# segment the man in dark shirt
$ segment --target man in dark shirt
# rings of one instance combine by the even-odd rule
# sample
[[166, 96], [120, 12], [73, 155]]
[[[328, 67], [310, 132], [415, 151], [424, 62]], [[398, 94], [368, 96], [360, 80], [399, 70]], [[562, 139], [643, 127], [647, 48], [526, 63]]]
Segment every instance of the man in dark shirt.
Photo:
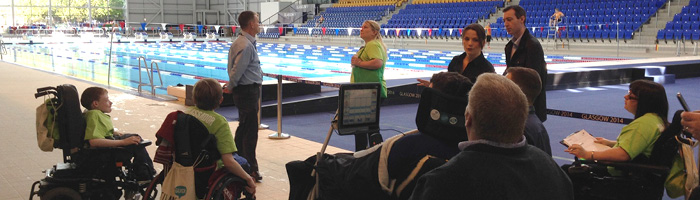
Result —
[[533, 69], [537, 71], [540, 77], [542, 83], [542, 87], [538, 96], [535, 101], [534, 105], [536, 114], [543, 123], [547, 118], [546, 96], [545, 89], [547, 82], [547, 70], [542, 47], [536, 38], [532, 36], [525, 26], [526, 14], [525, 10], [519, 6], [515, 5], [506, 7], [503, 11], [503, 15], [506, 31], [514, 37], [511, 40], [505, 47], [506, 60], [507, 68], [518, 66], [521, 66]]
[[540, 92], [541, 86], [540, 78], [536, 71], [532, 69], [520, 67], [512, 67], [507, 69], [506, 73], [506, 77], [518, 85], [527, 98], [529, 107], [529, 112], [525, 127], [524, 134], [528, 144], [535, 146], [544, 151], [551, 156], [551, 149], [549, 137], [546, 129], [538, 117], [536, 116], [533, 104], [535, 99]]
[[487, 73], [479, 76], [469, 94], [469, 100], [465, 113], [465, 124], [469, 141], [459, 143], [460, 152], [445, 164], [421, 176], [418, 181], [410, 199], [418, 200], [427, 199], [475, 199], [490, 200], [517, 199], [530, 200], [553, 199], [562, 200], [573, 199], [572, 183], [565, 173], [549, 155], [535, 147], [527, 144], [523, 134], [524, 126], [527, 116], [527, 101], [525, 95], [515, 83], [500, 75]]

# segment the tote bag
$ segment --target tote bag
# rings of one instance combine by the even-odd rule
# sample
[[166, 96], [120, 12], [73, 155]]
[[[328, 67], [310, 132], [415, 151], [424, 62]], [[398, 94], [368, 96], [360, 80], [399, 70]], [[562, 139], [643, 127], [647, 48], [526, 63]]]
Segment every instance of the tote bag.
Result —
[[195, 200], [196, 198], [194, 175], [194, 170], [193, 166], [186, 167], [174, 161], [173, 164], [166, 176], [162, 185], [163, 191], [161, 195], [161, 200], [173, 200], [177, 199], [190, 200]]

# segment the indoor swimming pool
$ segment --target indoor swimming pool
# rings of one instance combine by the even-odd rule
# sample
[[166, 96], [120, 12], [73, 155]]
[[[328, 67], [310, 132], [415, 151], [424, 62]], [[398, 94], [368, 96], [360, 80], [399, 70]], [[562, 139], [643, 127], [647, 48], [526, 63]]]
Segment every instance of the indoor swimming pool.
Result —
[[[166, 86], [194, 84], [200, 78], [214, 78], [224, 82], [228, 82], [227, 65], [228, 51], [231, 43], [220, 42], [184, 43], [166, 43], [113, 43], [112, 48], [110, 73], [110, 43], [39, 44], [29, 45], [8, 45], [8, 53], [3, 60], [26, 66], [103, 84], [129, 89], [136, 89], [140, 83], [149, 83], [149, 72], [145, 69], [153, 66], [155, 72], [159, 71], [163, 86], [156, 89], [156, 94], [166, 94]], [[328, 46], [258, 43], [258, 50], [265, 81], [273, 81], [276, 74], [299, 79], [318, 81], [332, 78], [348, 82], [351, 71], [350, 58], [358, 51], [359, 47]], [[445, 71], [452, 57], [463, 53], [455, 51], [442, 51], [389, 49], [385, 72], [385, 79], [396, 79], [428, 77], [439, 71]], [[558, 63], [591, 62], [604, 60], [608, 58], [551, 56], [546, 56], [546, 62], [552, 64]], [[505, 54], [484, 53], [484, 55], [500, 72], [505, 65]], [[159, 73], [152, 73], [154, 84], [160, 86]], [[143, 68], [139, 70], [139, 62]]]

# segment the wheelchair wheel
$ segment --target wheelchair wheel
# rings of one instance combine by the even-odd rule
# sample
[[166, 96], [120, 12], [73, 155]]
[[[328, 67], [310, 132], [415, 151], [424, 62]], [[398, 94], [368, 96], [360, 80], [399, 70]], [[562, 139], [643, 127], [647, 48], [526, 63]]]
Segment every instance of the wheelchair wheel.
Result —
[[145, 200], [154, 200], [157, 198], [159, 191], [162, 187], [162, 184], [164, 180], [164, 172], [160, 172], [153, 180], [146, 189], [144, 193], [143, 198]]
[[210, 188], [204, 200], [237, 200], [242, 198], [241, 194], [244, 190], [243, 182], [245, 183], [242, 179], [228, 172], [227, 174], [218, 178], [215, 182]]
[[58, 187], [52, 189], [48, 191], [42, 196], [39, 198], [42, 200], [80, 200], [82, 199], [80, 194], [76, 191], [70, 188], [64, 187]]

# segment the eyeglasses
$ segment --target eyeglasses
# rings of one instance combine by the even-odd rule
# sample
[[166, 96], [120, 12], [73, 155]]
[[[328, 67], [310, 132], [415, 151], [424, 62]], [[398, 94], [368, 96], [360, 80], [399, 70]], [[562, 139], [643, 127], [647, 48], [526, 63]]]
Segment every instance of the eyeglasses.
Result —
[[638, 97], [632, 95], [635, 95], [630, 92], [632, 91], [628, 91], [628, 92], [625, 96], [626, 99], [631, 100], [638, 100]]

